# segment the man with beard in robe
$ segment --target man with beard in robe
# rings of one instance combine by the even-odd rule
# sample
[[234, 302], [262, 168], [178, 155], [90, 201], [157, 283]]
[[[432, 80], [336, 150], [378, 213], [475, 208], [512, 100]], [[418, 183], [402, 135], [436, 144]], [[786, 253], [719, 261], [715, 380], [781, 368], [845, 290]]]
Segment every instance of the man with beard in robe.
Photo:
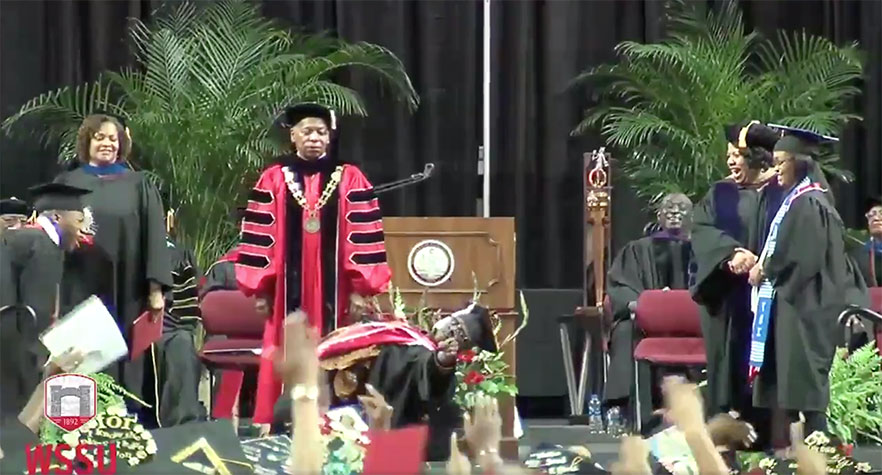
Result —
[[392, 275], [386, 261], [381, 212], [371, 184], [357, 166], [340, 161], [329, 147], [336, 130], [334, 111], [317, 104], [301, 104], [286, 109], [277, 121], [292, 144], [292, 152], [277, 158], [274, 163], [264, 170], [252, 190], [243, 220], [236, 271], [239, 288], [246, 296], [255, 296], [258, 310], [267, 316], [263, 340], [263, 351], [258, 376], [256, 403], [253, 421], [267, 431], [273, 417], [273, 407], [282, 392], [281, 380], [274, 374], [271, 353], [282, 344], [283, 317], [292, 311], [302, 309], [307, 315], [312, 326], [323, 334], [348, 324], [348, 303], [354, 294], [367, 297], [386, 291]]
[[759, 209], [760, 189], [768, 185], [770, 194], [778, 189], [772, 168], [772, 150], [780, 135], [777, 131], [755, 121], [727, 127], [727, 166], [731, 172], [729, 176], [714, 184], [695, 209], [692, 243], [697, 269], [695, 282], [691, 289], [692, 295], [699, 307], [707, 360], [707, 414], [735, 411], [758, 429], [757, 447], [769, 444], [769, 412], [753, 408], [747, 378], [747, 359], [753, 314], [750, 309], [750, 286], [747, 280], [747, 273], [756, 261], [758, 233], [755, 217]]
[[831, 193], [816, 158], [820, 146], [835, 139], [801, 129], [773, 126], [786, 134], [775, 145], [773, 156], [777, 179], [782, 189], [783, 198], [767, 197], [764, 189], [761, 199], [761, 211], [756, 215], [760, 223], [758, 260], [749, 273], [749, 281], [752, 286], [751, 305], [754, 315], [751, 333], [748, 377], [753, 386], [753, 402], [755, 406], [769, 409], [778, 408], [786, 412], [791, 422], [804, 418], [807, 434], [826, 430], [826, 409], [829, 402], [829, 373], [836, 346], [840, 343], [842, 331], [836, 319], [853, 294], [854, 280], [853, 267], [845, 256], [843, 222], [835, 208]]
[[882, 197], [874, 197], [867, 200], [866, 207], [867, 211], [865, 215], [867, 222], [867, 227], [870, 237], [867, 242], [852, 249], [850, 254], [856, 263], [868, 287], [882, 287]]
[[[688, 289], [692, 255], [689, 232], [693, 205], [687, 196], [675, 192], [664, 197], [658, 209], [657, 220], [661, 230], [650, 235], [626, 244], [616, 257], [609, 269], [607, 291], [612, 306], [613, 320], [609, 344], [610, 374], [616, 374], [617, 378], [610, 378], [606, 385], [604, 399], [607, 406], [626, 406], [630, 397], [634, 395], [633, 378], [633, 323], [630, 318], [629, 304], [636, 301], [641, 292], [648, 290], [675, 289]], [[648, 402], [642, 407], [652, 407]]]

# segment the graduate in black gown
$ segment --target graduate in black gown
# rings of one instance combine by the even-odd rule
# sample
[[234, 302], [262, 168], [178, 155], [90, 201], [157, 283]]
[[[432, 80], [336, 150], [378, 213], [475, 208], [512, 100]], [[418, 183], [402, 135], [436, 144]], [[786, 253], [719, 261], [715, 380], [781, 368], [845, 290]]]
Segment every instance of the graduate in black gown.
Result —
[[17, 229], [22, 227], [26, 224], [31, 211], [29, 205], [25, 201], [13, 197], [0, 200], [0, 234], [7, 229]]
[[[131, 143], [128, 131], [116, 117], [98, 114], [86, 117], [79, 130], [77, 140], [78, 161], [73, 169], [59, 175], [55, 181], [91, 190], [85, 204], [91, 208], [98, 231], [93, 246], [74, 252], [66, 262], [62, 294], [62, 310], [68, 310], [93, 294], [101, 298], [121, 326], [124, 337], [129, 338], [133, 321], [147, 309], [159, 314], [164, 309], [164, 292], [170, 289], [172, 284], [170, 261], [167, 248], [163, 206], [157, 189], [143, 172], [133, 171], [125, 162]], [[132, 362], [126, 358], [104, 370], [134, 394], [144, 398], [144, 371], [148, 360], [142, 357]]]
[[749, 281], [753, 287], [752, 304], [754, 313], [748, 369], [753, 383], [753, 402], [758, 407], [786, 410], [790, 421], [796, 420], [801, 412], [805, 419], [805, 434], [826, 430], [826, 410], [829, 400], [829, 372], [836, 346], [840, 343], [842, 331], [837, 322], [838, 315], [847, 304], [854, 282], [849, 260], [845, 258], [844, 225], [834, 206], [833, 198], [816, 158], [820, 146], [831, 139], [800, 129], [780, 128], [787, 134], [776, 143], [773, 156], [777, 179], [783, 190], [784, 199], [762, 196], [761, 203], [769, 212], [760, 211], [757, 216], [760, 221], [760, 251], [758, 260], [749, 273]]
[[162, 428], [206, 419], [205, 409], [198, 399], [198, 391], [202, 370], [195, 343], [201, 317], [198, 286], [201, 276], [194, 253], [189, 249], [177, 243], [172, 237], [174, 214], [170, 211], [167, 217], [167, 245], [171, 261], [173, 285], [171, 290], [167, 292], [162, 335], [151, 350], [151, 372], [153, 376], [154, 392], [148, 395], [148, 400], [152, 401], [155, 423]]
[[856, 263], [868, 287], [882, 287], [882, 197], [874, 197], [867, 200], [866, 209], [867, 229], [871, 238], [861, 246], [855, 246], [849, 253]]
[[607, 292], [611, 303], [614, 322], [611, 331], [609, 346], [610, 362], [610, 374], [615, 374], [616, 378], [610, 378], [606, 385], [604, 399], [608, 406], [625, 406], [633, 392], [633, 325], [630, 319], [629, 303], [635, 301], [644, 290], [688, 289], [692, 253], [688, 229], [690, 225], [693, 206], [689, 198], [682, 194], [669, 194], [661, 201], [657, 216], [660, 231], [626, 244], [614, 259], [608, 272]]
[[746, 275], [756, 261], [759, 241], [756, 216], [759, 211], [760, 190], [766, 188], [770, 195], [779, 191], [772, 167], [772, 151], [781, 133], [756, 122], [732, 125], [726, 128], [728, 177], [715, 183], [695, 208], [692, 243], [698, 273], [690, 292], [699, 307], [707, 360], [707, 410], [710, 415], [734, 410], [757, 427], [760, 436], [758, 446], [769, 443], [767, 426], [768, 413], [752, 408], [750, 389], [747, 383], [747, 360], [753, 315], [750, 308], [750, 287]]
[[81, 197], [89, 191], [59, 184], [48, 184], [32, 188], [36, 210], [39, 214], [34, 224], [23, 228], [4, 232], [0, 242], [0, 341], [0, 385], [2, 392], [0, 399], [0, 417], [16, 417], [41, 379], [43, 361], [49, 356], [37, 338], [57, 316], [58, 289], [62, 279], [64, 253], [73, 249], [78, 243], [85, 221]]

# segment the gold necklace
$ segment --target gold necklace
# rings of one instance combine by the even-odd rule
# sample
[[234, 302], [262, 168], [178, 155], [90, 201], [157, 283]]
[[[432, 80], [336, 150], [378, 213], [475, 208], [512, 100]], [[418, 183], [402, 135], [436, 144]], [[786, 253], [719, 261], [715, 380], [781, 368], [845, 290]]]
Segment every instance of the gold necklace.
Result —
[[308, 214], [303, 229], [311, 234], [317, 233], [321, 229], [321, 224], [318, 215], [319, 210], [324, 207], [338, 185], [342, 177], [343, 166], [337, 166], [332, 174], [329, 182], [328, 182], [315, 206], [310, 207], [298, 183], [295, 178], [295, 173], [288, 167], [283, 167], [282, 170], [286, 184], [292, 196], [298, 204]]

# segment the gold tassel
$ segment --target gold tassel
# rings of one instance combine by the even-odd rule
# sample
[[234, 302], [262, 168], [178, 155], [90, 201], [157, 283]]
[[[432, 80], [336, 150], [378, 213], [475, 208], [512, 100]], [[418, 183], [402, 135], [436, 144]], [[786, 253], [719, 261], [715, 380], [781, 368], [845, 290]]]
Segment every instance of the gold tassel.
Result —
[[37, 214], [36, 210], [33, 210], [30, 216], [27, 220], [27, 224], [28, 224], [32, 225], [36, 223], [37, 215]]
[[166, 220], [166, 226], [167, 234], [171, 234], [171, 231], [174, 227], [175, 210], [173, 209], [169, 209], [167, 213]]

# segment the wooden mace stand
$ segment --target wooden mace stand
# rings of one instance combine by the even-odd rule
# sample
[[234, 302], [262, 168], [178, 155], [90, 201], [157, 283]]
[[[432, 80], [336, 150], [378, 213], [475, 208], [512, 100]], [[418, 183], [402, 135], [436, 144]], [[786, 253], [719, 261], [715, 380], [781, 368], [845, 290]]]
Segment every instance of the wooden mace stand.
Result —
[[[518, 327], [518, 314], [515, 310], [515, 227], [513, 218], [439, 217], [388, 217], [383, 220], [388, 262], [393, 274], [393, 285], [398, 288], [407, 306], [412, 308], [418, 305], [422, 296], [426, 295], [425, 306], [449, 312], [461, 309], [471, 300], [475, 291], [479, 292], [481, 305], [493, 311], [499, 319], [501, 326], [497, 339], [500, 343]], [[414, 279], [416, 270], [410, 261], [415, 250], [426, 246], [432, 247], [438, 252], [450, 252], [453, 259], [453, 265], [448, 279], [439, 285], [428, 287]], [[514, 436], [515, 402], [512, 397], [504, 396], [500, 398], [500, 410], [503, 423], [502, 432], [501, 455], [507, 459], [518, 459], [518, 443]], [[508, 364], [507, 374], [514, 380], [515, 375], [516, 349], [515, 340], [502, 347], [504, 361]], [[389, 302], [381, 297], [380, 302], [384, 311], [388, 311]], [[427, 241], [434, 241], [444, 245], [440, 246]]]

